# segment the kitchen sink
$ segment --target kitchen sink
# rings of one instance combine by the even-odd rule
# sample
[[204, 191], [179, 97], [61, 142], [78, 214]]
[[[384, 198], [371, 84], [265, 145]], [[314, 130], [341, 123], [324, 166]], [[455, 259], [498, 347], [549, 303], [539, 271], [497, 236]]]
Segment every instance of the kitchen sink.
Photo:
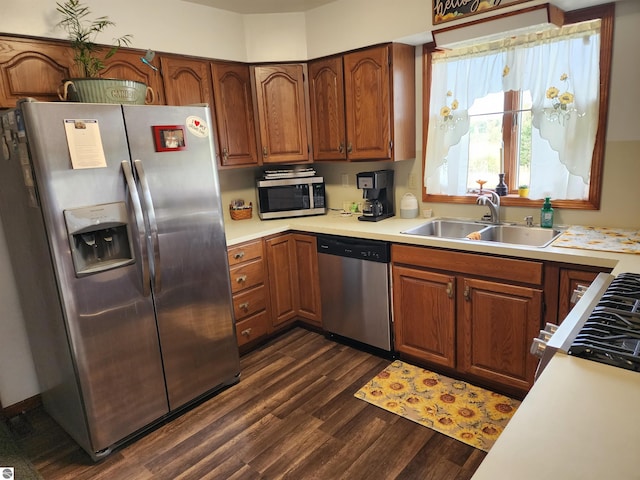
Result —
[[[562, 230], [518, 225], [491, 225], [478, 222], [448, 219], [436, 219], [410, 229], [400, 232], [405, 234], [456, 239], [468, 239], [472, 241], [480, 241], [498, 243], [503, 243], [536, 247], [545, 247], [561, 234]], [[474, 236], [468, 237], [471, 233]]]
[[464, 221], [437, 219], [407, 230], [400, 233], [422, 236], [430, 236], [448, 238], [464, 238], [469, 234], [488, 227], [488, 225], [469, 221]]
[[523, 245], [538, 247], [544, 247], [553, 241], [556, 237], [562, 233], [560, 230], [549, 228], [544, 228], [508, 225], [496, 225], [481, 231], [480, 236], [482, 241], [487, 241]]

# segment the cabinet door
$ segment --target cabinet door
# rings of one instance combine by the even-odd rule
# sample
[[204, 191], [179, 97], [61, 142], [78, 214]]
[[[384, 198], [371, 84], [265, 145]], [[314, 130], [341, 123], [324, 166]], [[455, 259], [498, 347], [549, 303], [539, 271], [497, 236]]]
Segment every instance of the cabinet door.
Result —
[[265, 240], [270, 294], [271, 298], [272, 326], [276, 328], [284, 325], [295, 319], [296, 313], [296, 300], [298, 293], [296, 277], [295, 253], [292, 233]]
[[298, 289], [297, 303], [296, 308], [299, 316], [317, 326], [322, 326], [320, 287], [316, 237], [311, 235], [294, 234], [293, 238], [297, 269], [296, 273]]
[[346, 160], [344, 92], [344, 83], [342, 57], [335, 57], [326, 59], [309, 62], [310, 117], [314, 160]]
[[142, 62], [141, 58], [146, 52], [126, 49], [118, 49], [117, 53], [105, 62], [105, 69], [101, 72], [100, 76], [104, 78], [118, 78], [141, 82], [145, 84], [153, 90], [153, 100], [147, 95], [147, 103], [160, 104], [164, 104], [164, 90], [161, 74]]
[[74, 75], [74, 69], [73, 52], [71, 48], [61, 43], [47, 42], [0, 37], [0, 108], [11, 108], [16, 106], [17, 100], [27, 97], [31, 97], [41, 101], [58, 101], [57, 89], [63, 84], [63, 79], [69, 78]]
[[390, 123], [391, 109], [391, 91], [389, 71], [389, 46], [383, 46], [355, 52], [344, 55], [345, 102], [346, 107], [347, 145], [347, 153], [350, 160], [364, 160], [391, 159], [391, 127]]
[[393, 266], [394, 331], [396, 350], [428, 362], [455, 368], [455, 277], [416, 269]]
[[568, 269], [560, 269], [560, 288], [558, 312], [558, 324], [560, 324], [572, 309], [576, 302], [572, 300], [574, 291], [580, 287], [589, 287], [598, 274], [598, 272], [585, 271]]
[[308, 128], [304, 81], [304, 67], [300, 64], [285, 65], [255, 66], [253, 69], [263, 163], [282, 163], [305, 162], [310, 161], [310, 147], [308, 141]]
[[165, 87], [166, 101], [167, 105], [184, 105], [204, 103], [213, 106], [213, 98], [211, 84], [211, 78], [209, 62], [200, 60], [163, 56], [160, 60]]
[[533, 338], [537, 336], [541, 325], [542, 305], [542, 290], [474, 279], [459, 278], [459, 307], [460, 317], [458, 343], [458, 366], [461, 371], [527, 392], [532, 384], [537, 362], [537, 358], [528, 352]]
[[212, 63], [211, 68], [213, 83], [213, 90], [215, 101], [215, 114], [221, 155], [220, 164], [224, 166], [257, 165], [258, 161], [256, 141], [256, 136], [251, 89], [249, 66], [243, 64], [221, 63]]

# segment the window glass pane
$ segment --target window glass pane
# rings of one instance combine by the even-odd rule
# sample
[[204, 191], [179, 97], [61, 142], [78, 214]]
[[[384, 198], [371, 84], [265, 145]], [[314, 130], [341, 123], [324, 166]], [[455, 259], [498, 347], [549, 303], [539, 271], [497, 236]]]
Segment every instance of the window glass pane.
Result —
[[469, 110], [470, 117], [469, 140], [469, 161], [467, 181], [467, 191], [473, 191], [478, 189], [480, 180], [486, 182], [485, 188], [494, 189], [498, 182], [498, 174], [504, 170], [501, 160], [502, 146], [502, 127], [504, 99], [504, 92], [498, 92], [476, 100]]
[[520, 96], [520, 110], [517, 116], [518, 121], [517, 124], [518, 145], [517, 152], [517, 185], [531, 185], [531, 170], [532, 136], [532, 103], [530, 91], [523, 91]]

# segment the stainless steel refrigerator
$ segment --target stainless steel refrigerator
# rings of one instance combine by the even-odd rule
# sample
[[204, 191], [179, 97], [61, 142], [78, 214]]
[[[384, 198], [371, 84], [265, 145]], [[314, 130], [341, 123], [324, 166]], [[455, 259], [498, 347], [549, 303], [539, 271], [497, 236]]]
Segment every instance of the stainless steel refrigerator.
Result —
[[215, 164], [211, 115], [208, 107], [178, 107], [35, 102], [22, 100], [17, 109], [2, 113], [2, 136], [0, 140], [0, 210], [45, 409], [96, 461], [144, 430], [239, 379], [239, 362], [232, 309], [226, 244], [217, 170]]

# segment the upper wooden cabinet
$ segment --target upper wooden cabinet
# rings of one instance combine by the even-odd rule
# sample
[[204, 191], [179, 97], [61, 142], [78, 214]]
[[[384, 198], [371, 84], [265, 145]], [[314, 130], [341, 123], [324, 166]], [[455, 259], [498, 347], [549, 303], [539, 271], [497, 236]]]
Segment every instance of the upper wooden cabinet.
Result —
[[347, 160], [344, 94], [343, 62], [341, 56], [308, 62], [309, 74], [310, 108], [312, 139], [314, 150], [314, 160]]
[[213, 62], [211, 66], [215, 104], [215, 112], [221, 156], [220, 161], [221, 166], [257, 165], [259, 161], [257, 153], [256, 136], [254, 117], [250, 74], [248, 65], [236, 63], [221, 63]]
[[390, 44], [365, 49], [339, 56], [309, 62], [309, 72], [310, 108], [315, 160], [400, 160], [416, 158], [415, 120], [415, 50], [413, 46], [398, 44]]
[[218, 164], [223, 167], [228, 166], [257, 165], [259, 161], [257, 154], [256, 137], [249, 69], [248, 65], [236, 63], [215, 62], [181, 57], [163, 56], [161, 60], [167, 104], [172, 105], [183, 105], [205, 103], [210, 105], [216, 130]]
[[75, 74], [72, 48], [62, 43], [41, 41], [8, 37], [0, 37], [0, 108], [14, 108], [18, 99], [31, 97], [41, 101], [58, 101], [57, 88], [62, 85], [64, 79], [69, 78]]
[[105, 67], [100, 76], [104, 78], [118, 78], [141, 82], [145, 84], [153, 90], [154, 98], [152, 103], [147, 96], [147, 103], [160, 104], [165, 104], [162, 76], [159, 73], [142, 62], [141, 58], [144, 56], [145, 52], [140, 50], [124, 49], [120, 49], [112, 57], [105, 62]]
[[254, 83], [260, 146], [263, 163], [286, 163], [309, 162], [311, 158], [309, 140], [305, 87], [304, 81], [306, 65], [300, 64], [287, 64], [281, 65], [254, 66], [251, 70]]
[[164, 83], [166, 99], [166, 105], [185, 105], [205, 103], [212, 106], [213, 102], [211, 75], [208, 61], [181, 57], [162, 56], [160, 61]]

